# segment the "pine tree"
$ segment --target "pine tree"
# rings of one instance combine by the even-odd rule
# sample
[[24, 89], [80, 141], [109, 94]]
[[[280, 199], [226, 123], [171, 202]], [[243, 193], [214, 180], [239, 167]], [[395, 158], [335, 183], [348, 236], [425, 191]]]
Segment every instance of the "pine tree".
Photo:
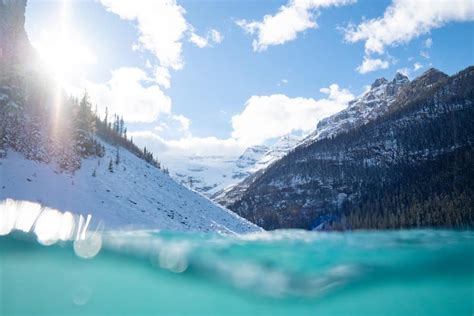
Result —
[[91, 105], [88, 94], [86, 92], [82, 98], [76, 111], [75, 116], [75, 127], [76, 143], [77, 149], [79, 153], [82, 157], [85, 157], [96, 154], [96, 149], [93, 143], [93, 134], [95, 131], [95, 119], [93, 114], [91, 110]]
[[120, 163], [120, 159], [119, 148], [117, 145], [116, 150], [115, 164], [118, 165]]
[[110, 159], [108, 167], [109, 172], [113, 173], [113, 163], [112, 159]]
[[123, 116], [121, 116], [121, 117], [118, 124], [119, 124], [119, 135], [121, 138], [124, 134], [124, 123]]
[[0, 129], [0, 158], [2, 158], [7, 155], [6, 154], [5, 145], [4, 134], [1, 128]]
[[105, 112], [104, 122], [105, 126], [108, 126], [108, 107], [106, 107]]

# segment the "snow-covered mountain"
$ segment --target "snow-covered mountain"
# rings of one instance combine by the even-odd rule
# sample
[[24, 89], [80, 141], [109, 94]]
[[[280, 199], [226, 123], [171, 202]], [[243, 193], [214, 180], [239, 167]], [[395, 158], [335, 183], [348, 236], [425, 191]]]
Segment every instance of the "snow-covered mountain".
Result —
[[391, 82], [384, 78], [379, 78], [371, 85], [369, 89], [360, 96], [350, 102], [347, 108], [319, 122], [316, 129], [302, 140], [298, 138], [290, 136], [285, 136], [266, 152], [242, 180], [233, 184], [229, 185], [218, 191], [211, 196], [214, 200], [224, 205], [229, 205], [239, 199], [240, 197], [258, 175], [264, 171], [270, 164], [280, 159], [287, 153], [298, 145], [307, 146], [320, 139], [333, 137], [339, 134], [364, 125], [387, 112], [391, 104], [395, 101], [400, 90], [410, 82], [407, 76], [397, 72]]
[[379, 78], [372, 84], [368, 90], [354, 100], [350, 101], [347, 108], [331, 116], [324, 119], [319, 122], [316, 129], [302, 140], [296, 138], [282, 139], [282, 142], [278, 142], [275, 149], [269, 152], [269, 156], [264, 156], [260, 161], [259, 168], [257, 168], [241, 181], [228, 186], [212, 195], [213, 199], [223, 205], [230, 205], [239, 199], [256, 178], [273, 162], [277, 161], [292, 149], [297, 146], [308, 146], [312, 143], [320, 139], [333, 137], [339, 134], [366, 124], [387, 112], [391, 105], [395, 100], [400, 90], [410, 82], [407, 76], [397, 72], [391, 82], [384, 78]]
[[273, 144], [252, 146], [246, 149], [241, 155], [236, 157], [214, 156], [197, 156], [179, 157], [164, 162], [170, 170], [172, 177], [182, 184], [187, 186], [209, 197], [219, 196], [223, 191], [235, 186], [243, 181], [249, 176], [265, 168], [273, 162], [281, 158], [293, 148], [301, 141], [300, 137], [292, 135], [285, 135], [274, 142]]
[[254, 173], [267, 167], [272, 163], [281, 158], [294, 148], [301, 141], [301, 137], [290, 134], [283, 136], [276, 141], [273, 145], [271, 145], [261, 158], [257, 161], [249, 171], [252, 173]]
[[410, 82], [408, 77], [397, 71], [393, 80], [389, 81], [383, 77], [375, 80], [367, 91], [350, 102], [347, 108], [339, 112], [334, 115], [324, 119], [319, 122], [315, 131], [306, 137], [302, 143], [309, 144], [320, 139], [333, 137], [339, 134], [364, 125], [387, 112], [391, 104], [395, 101], [400, 90]]
[[220, 201], [238, 214], [267, 229], [286, 228], [375, 229], [387, 228], [394, 229], [406, 227], [454, 227], [469, 228], [474, 226], [472, 210], [474, 191], [474, 120], [474, 67], [470, 66], [451, 77], [436, 69], [430, 69], [410, 82], [400, 73], [390, 82], [384, 79], [377, 80], [366, 93], [352, 102], [347, 109], [321, 122], [314, 134], [282, 158], [263, 170], [246, 179], [245, 184], [227, 192]]

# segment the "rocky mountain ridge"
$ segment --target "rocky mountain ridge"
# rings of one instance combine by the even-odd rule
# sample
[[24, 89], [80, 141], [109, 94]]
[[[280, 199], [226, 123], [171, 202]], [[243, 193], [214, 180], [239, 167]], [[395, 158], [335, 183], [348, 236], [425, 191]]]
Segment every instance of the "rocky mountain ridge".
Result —
[[[347, 108], [331, 116], [320, 121], [315, 130], [298, 143], [298, 146], [308, 146], [312, 143], [321, 139], [328, 138], [332, 138], [340, 134], [364, 125], [387, 112], [397, 98], [400, 91], [410, 82], [407, 76], [397, 72], [391, 82], [384, 78], [379, 78], [374, 81], [368, 90], [360, 96], [349, 102]], [[228, 187], [213, 195], [212, 198], [223, 205], [230, 205], [239, 199], [260, 174], [264, 172], [264, 168], [261, 168], [255, 172], [236, 184]], [[286, 150], [285, 154], [295, 147], [294, 145], [290, 150]], [[265, 167], [270, 166], [269, 162]], [[279, 156], [281, 159], [284, 155]], [[279, 160], [275, 159], [272, 162]]]
[[400, 91], [410, 82], [407, 76], [397, 72], [392, 81], [382, 78], [376, 79], [365, 93], [351, 101], [346, 109], [334, 115], [324, 119], [319, 122], [315, 131], [308, 136], [303, 142], [308, 144], [319, 139], [333, 137], [348, 130], [353, 129], [366, 124], [387, 112], [391, 105], [397, 98]]
[[254, 177], [241, 194], [233, 197], [232, 192], [227, 193], [227, 206], [239, 214], [269, 229], [287, 227], [299, 227], [308, 229], [316, 227], [351, 228], [390, 228], [430, 226], [459, 227], [471, 226], [473, 222], [471, 197], [474, 190], [472, 166], [474, 137], [473, 107], [474, 99], [474, 66], [468, 68], [450, 77], [432, 68], [411, 82], [398, 74], [390, 83], [383, 79], [377, 80], [366, 94], [352, 102], [347, 109], [327, 119], [318, 126], [319, 130], [287, 155]]

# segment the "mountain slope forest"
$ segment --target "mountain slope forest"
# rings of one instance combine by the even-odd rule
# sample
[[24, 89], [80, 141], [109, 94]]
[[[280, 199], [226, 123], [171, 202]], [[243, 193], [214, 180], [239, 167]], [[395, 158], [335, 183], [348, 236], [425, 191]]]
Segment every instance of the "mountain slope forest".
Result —
[[[451, 77], [433, 68], [411, 82], [406, 82], [399, 90], [391, 91], [393, 101], [383, 103], [384, 110], [360, 124], [343, 124], [344, 128], [318, 137], [309, 137], [287, 155], [253, 178], [244, 193], [236, 198], [232, 197], [226, 205], [232, 210], [267, 229], [295, 227], [310, 229], [349, 229], [437, 227], [465, 228], [474, 226], [474, 106], [474, 67], [469, 67]], [[318, 125], [318, 129], [327, 130], [327, 125], [349, 118], [353, 109], [350, 104], [348, 110], [337, 114]], [[372, 85], [372, 89], [387, 81], [383, 80]], [[362, 103], [364, 109], [374, 104]]]

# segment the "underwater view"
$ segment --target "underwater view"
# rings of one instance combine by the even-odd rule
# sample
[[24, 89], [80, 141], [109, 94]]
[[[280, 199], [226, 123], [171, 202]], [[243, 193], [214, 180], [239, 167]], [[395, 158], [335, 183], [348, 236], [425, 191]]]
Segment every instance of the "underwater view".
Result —
[[225, 236], [218, 234], [186, 233], [151, 231], [131, 231], [95, 233], [83, 243], [79, 241], [60, 241], [54, 245], [44, 246], [35, 239], [35, 235], [16, 232], [0, 238], [0, 315], [7, 315], [291, 315], [470, 315], [474, 309], [474, 231], [422, 230], [374, 232], [365, 231], [320, 233], [297, 230], [280, 230], [242, 235]]

